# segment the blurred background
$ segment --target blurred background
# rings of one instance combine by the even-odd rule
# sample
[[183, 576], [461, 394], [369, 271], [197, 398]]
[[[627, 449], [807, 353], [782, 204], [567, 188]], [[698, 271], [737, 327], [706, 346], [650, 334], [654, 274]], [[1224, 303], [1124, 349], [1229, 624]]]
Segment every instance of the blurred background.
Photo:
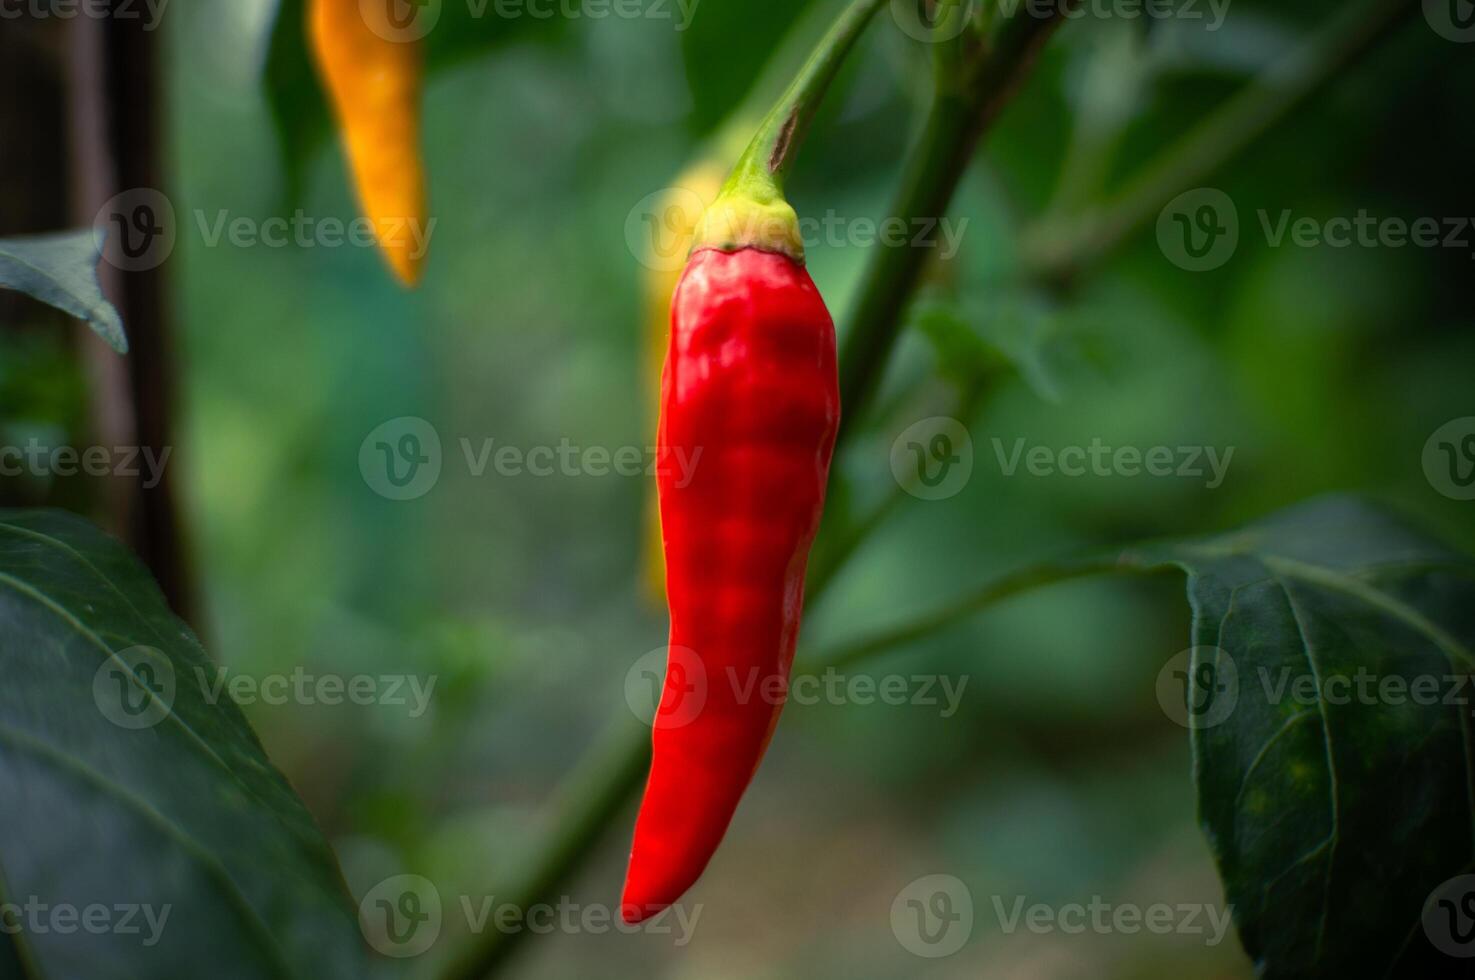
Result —
[[[398, 873], [430, 878], [448, 906], [504, 895], [544, 843], [565, 778], [616, 722], [634, 723], [626, 674], [664, 639], [664, 612], [640, 588], [646, 480], [612, 475], [477, 474], [466, 447], [649, 447], [640, 209], [706, 147], [810, 6], [795, 0], [700, 0], [694, 10], [522, 22], [434, 67], [424, 99], [424, 139], [435, 224], [424, 286], [401, 292], [372, 248], [235, 245], [210, 233], [220, 219], [351, 218], [356, 212], [335, 142], [289, 156], [263, 80], [276, 8], [269, 0], [170, 4], [160, 18], [163, 189], [175, 209], [176, 242], [165, 266], [174, 356], [171, 471], [203, 642], [233, 674], [405, 674], [436, 684], [429, 705], [245, 705], [264, 743], [334, 843], [355, 896]], [[1415, 12], [1254, 145], [1195, 185], [1224, 191], [1238, 212], [1239, 245], [1217, 268], [1191, 272], [1161, 244], [1155, 221], [1069, 278], [1037, 275], [1027, 244], [1043, 219], [1083, 214], [1345, 7], [1333, 0], [1233, 0], [1223, 18], [1086, 16], [1062, 28], [972, 164], [948, 216], [962, 230], [956, 255], [933, 263], [902, 347], [842, 467], [859, 506], [899, 498], [807, 617], [800, 657], [933, 608], [1016, 566], [1084, 549], [1224, 530], [1325, 491], [1358, 490], [1399, 507], [1468, 550], [1475, 547], [1470, 503], [1446, 497], [1425, 473], [1425, 445], [1437, 428], [1475, 412], [1470, 298], [1475, 228], [1450, 248], [1275, 244], [1280, 219], [1472, 217], [1471, 51]], [[1187, 735], [1158, 705], [1158, 671], [1190, 642], [1181, 579], [1073, 584], [1037, 593], [855, 668], [866, 675], [939, 676], [967, 686], [958, 705], [793, 704], [725, 843], [689, 900], [703, 909], [690, 941], [578, 931], [531, 937], [505, 971], [511, 976], [1111, 978], [1252, 975], [1234, 936], [1008, 931], [996, 910], [1016, 903], [1224, 903], [1195, 815]], [[789, 190], [801, 216], [882, 219], [930, 95], [930, 51], [882, 14], [815, 125]], [[0, 438], [87, 444], [99, 439], [94, 343], [31, 304], [12, 305], [0, 336]], [[1007, 467], [1018, 447], [1091, 447], [1201, 447], [1231, 461], [1222, 476], [1068, 475]], [[939, 873], [968, 883], [975, 923], [963, 951], [936, 961], [912, 955], [894, 930], [893, 901], [913, 881]], [[890, 463], [898, 434], [936, 416], [960, 417], [972, 439], [972, 477], [942, 501], [899, 493]], [[425, 420], [442, 444], [440, 478], [413, 500], [387, 499], [359, 466], [370, 433], [406, 416]], [[872, 247], [823, 234], [809, 244], [811, 270], [841, 329]], [[561, 895], [581, 905], [616, 903], [634, 810], [626, 808]], [[4, 477], [0, 503], [63, 505], [107, 520], [107, 481]], [[426, 957], [382, 963], [383, 976], [419, 975], [463, 947], [465, 918], [453, 913]], [[974, 413], [957, 410], [958, 343], [987, 365]], [[278, 106], [320, 101], [309, 76], [278, 92]], [[0, 235], [45, 231], [14, 201]]]

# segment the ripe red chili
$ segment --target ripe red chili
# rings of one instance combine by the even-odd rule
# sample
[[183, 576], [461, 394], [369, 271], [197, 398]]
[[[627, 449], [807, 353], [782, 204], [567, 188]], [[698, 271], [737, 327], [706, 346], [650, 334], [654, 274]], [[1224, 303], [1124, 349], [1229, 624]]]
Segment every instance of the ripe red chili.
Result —
[[804, 267], [787, 255], [748, 248], [730, 252], [708, 247], [693, 254], [674, 299], [670, 356], [663, 379], [659, 486], [666, 553], [672, 650], [690, 651], [689, 670], [670, 670], [654, 731], [654, 762], [637, 825], [624, 898], [627, 919], [634, 922], [670, 905], [699, 877], [724, 834], [774, 730], [783, 701], [772, 692], [786, 688], [799, 631], [807, 557], [819, 524], [840, 414], [834, 327], [826, 306]]
[[674, 296], [658, 438], [658, 486], [671, 622], [667, 676], [655, 723], [652, 767], [637, 822], [622, 906], [624, 920], [636, 923], [672, 905], [700, 876], [719, 845], [770, 741], [784, 700], [799, 632], [809, 551], [819, 526], [841, 413], [833, 322], [806, 268], [797, 215], [783, 196], [782, 183], [817, 104], [864, 27], [885, 0], [853, 0], [763, 124], [700, 225], [690, 259]]

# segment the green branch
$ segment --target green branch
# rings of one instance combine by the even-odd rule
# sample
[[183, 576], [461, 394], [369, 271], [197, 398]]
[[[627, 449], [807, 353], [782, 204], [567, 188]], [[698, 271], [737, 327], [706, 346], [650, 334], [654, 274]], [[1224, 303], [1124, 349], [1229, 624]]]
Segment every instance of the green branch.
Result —
[[778, 102], [766, 116], [756, 135], [734, 170], [734, 180], [771, 179], [780, 187], [797, 154], [798, 149], [826, 92], [866, 26], [886, 0], [856, 0], [827, 33]]
[[[1070, 0], [1065, 0], [1049, 18], [1020, 13], [1000, 25], [999, 31], [977, 61], [942, 79], [917, 149], [906, 168], [899, 196], [889, 212], [900, 219], [939, 218], [945, 213], [981, 138], [1006, 106], [1043, 45], [1061, 21]], [[907, 245], [876, 245], [841, 344], [840, 383], [845, 415], [841, 425], [843, 439], [862, 415], [901, 332], [905, 310], [924, 271], [929, 251]]]
[[1128, 556], [1106, 556], [1044, 563], [1017, 570], [992, 581], [974, 593], [933, 611], [865, 638], [838, 646], [804, 661], [801, 668], [811, 673], [821, 670], [853, 666], [878, 655], [907, 646], [969, 619], [1006, 600], [1026, 592], [1073, 580], [1105, 574], [1125, 572], [1144, 573], [1156, 570]]
[[1074, 218], [1049, 220], [1025, 236], [1026, 268], [1034, 277], [1055, 281], [1066, 279], [1124, 242], [1148, 223], [1177, 195], [1194, 187], [1239, 154], [1387, 36], [1391, 28], [1419, 7], [1415, 0], [1363, 0], [1345, 8], [1301, 46], [1263, 72], [1139, 172], [1112, 201]]

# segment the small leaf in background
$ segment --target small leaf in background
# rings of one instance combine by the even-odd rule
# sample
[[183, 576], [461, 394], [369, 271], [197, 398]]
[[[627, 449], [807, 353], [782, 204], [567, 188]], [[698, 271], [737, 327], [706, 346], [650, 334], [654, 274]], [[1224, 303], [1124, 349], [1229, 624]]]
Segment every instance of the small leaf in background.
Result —
[[1084, 318], [1062, 313], [1042, 297], [1026, 292], [971, 291], [957, 302], [937, 302], [922, 308], [916, 315], [916, 326], [936, 349], [941, 373], [965, 379], [986, 373], [1002, 363], [1013, 369], [1037, 397], [1054, 405], [1065, 401], [1071, 381], [1086, 370], [1087, 353], [1081, 341], [1090, 328]]
[[1475, 563], [1357, 499], [1331, 498], [1306, 504], [1227, 536], [1149, 547], [1129, 557], [1187, 570], [1194, 617], [1192, 661], [1174, 683], [1195, 722], [1189, 721], [1200, 814], [1245, 946], [1264, 977], [1349, 976], [1446, 976], [1452, 965], [1420, 919], [1442, 883], [1470, 871], [1475, 860], [1472, 832], [1471, 651], [1475, 643]]
[[78, 231], [19, 238], [0, 239], [0, 286], [24, 292], [88, 323], [96, 333], [116, 351], [126, 354], [128, 345], [119, 313], [102, 294], [96, 272], [101, 256], [101, 233], [93, 230]]
[[126, 549], [79, 518], [53, 511], [0, 512], [0, 753], [1, 901], [46, 903], [50, 909], [106, 910], [110, 916], [132, 908], [128, 928], [28, 929], [0, 941], [0, 977], [12, 976], [13, 943], [27, 969], [18, 975], [39, 977], [158, 978], [212, 977], [356, 980], [366, 975], [360, 931], [333, 853], [302, 802], [267, 758], [209, 657], [186, 626], [171, 613], [148, 573]]

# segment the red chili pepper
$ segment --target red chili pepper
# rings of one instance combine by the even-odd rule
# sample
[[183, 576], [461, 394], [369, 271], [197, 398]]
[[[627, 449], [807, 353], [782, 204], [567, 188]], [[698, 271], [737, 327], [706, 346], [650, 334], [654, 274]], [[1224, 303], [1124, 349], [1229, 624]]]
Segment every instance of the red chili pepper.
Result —
[[707, 215], [674, 298], [670, 349], [662, 383], [658, 481], [671, 619], [670, 648], [664, 693], [655, 721], [652, 770], [637, 821], [622, 906], [625, 921], [638, 922], [673, 904], [701, 875], [723, 836], [773, 734], [784, 699], [800, 627], [808, 554], [820, 522], [840, 413], [834, 322], [804, 265], [797, 216], [782, 196], [781, 180], [821, 95], [861, 30], [884, 0], [858, 0], [837, 24], [761, 129]]
[[807, 271], [787, 255], [747, 248], [732, 253], [708, 248], [694, 253], [674, 300], [672, 347], [663, 381], [659, 487], [666, 553], [672, 648], [693, 654], [700, 670], [668, 671], [666, 692], [655, 723], [653, 767], [637, 826], [624, 904], [641, 911], [670, 905], [697, 879], [715, 850], [767, 746], [783, 703], [773, 692], [786, 688], [799, 631], [807, 556], [819, 524], [840, 414], [834, 324]]

